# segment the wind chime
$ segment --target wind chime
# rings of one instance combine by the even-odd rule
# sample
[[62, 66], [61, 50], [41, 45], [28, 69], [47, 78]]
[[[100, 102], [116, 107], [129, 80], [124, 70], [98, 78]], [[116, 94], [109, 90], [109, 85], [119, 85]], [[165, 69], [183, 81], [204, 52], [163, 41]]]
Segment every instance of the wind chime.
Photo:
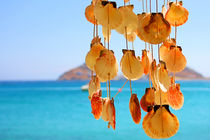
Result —
[[[141, 118], [141, 107], [147, 114], [142, 121], [143, 128], [145, 132], [149, 137], [157, 139], [162, 138], [168, 138], [175, 135], [179, 128], [179, 122], [176, 116], [169, 111], [169, 105], [173, 109], [178, 110], [183, 106], [184, 100], [183, 94], [180, 90], [180, 84], [175, 83], [175, 73], [184, 70], [187, 62], [185, 57], [182, 53], [182, 48], [177, 45], [177, 27], [184, 24], [188, 19], [189, 12], [183, 7], [182, 1], [178, 2], [177, 0], [175, 2], [165, 1], [162, 7], [162, 12], [158, 12], [158, 0], [156, 0], [156, 11], [154, 14], [151, 7], [152, 1], [150, 0], [149, 9], [147, 0], [142, 0], [142, 13], [137, 15], [133, 12], [134, 6], [130, 4], [130, 0], [124, 0], [124, 6], [118, 7], [115, 1], [96, 0], [92, 0], [91, 5], [88, 6], [85, 11], [85, 15], [87, 20], [94, 25], [93, 32], [93, 38], [91, 42], [90, 49], [85, 59], [87, 67], [92, 71], [91, 75], [91, 79], [89, 83], [89, 98], [91, 102], [92, 113], [97, 120], [101, 118], [108, 123], [108, 128], [112, 127], [114, 130], [116, 123], [114, 99], [129, 80], [130, 86], [130, 91], [131, 95], [129, 103], [130, 112], [134, 122], [139, 125]], [[111, 30], [116, 30], [117, 32], [125, 37], [125, 49], [122, 50], [123, 55], [120, 62], [120, 67], [123, 74], [127, 80], [117, 93], [113, 96], [111, 96], [110, 86], [112, 85], [110, 81], [116, 77], [118, 72], [118, 63], [110, 46]], [[139, 102], [137, 95], [132, 92], [132, 81], [140, 79], [143, 75], [147, 75], [149, 80], [149, 86]], [[142, 50], [142, 57], [136, 56], [133, 43], [137, 36], [145, 43], [145, 49]], [[100, 82], [106, 82], [107, 88], [107, 94], [105, 98], [102, 97], [102, 91], [100, 88]], [[102, 31], [104, 42], [102, 45], [101, 40], [98, 34], [98, 25], [102, 25]], [[158, 64], [154, 58], [153, 49], [155, 44], [158, 48]], [[175, 38], [170, 38], [171, 30], [172, 26], [175, 27]], [[128, 42], [132, 42], [132, 47], [129, 48]], [[145, 10], [145, 4], [146, 6], [146, 13]]]

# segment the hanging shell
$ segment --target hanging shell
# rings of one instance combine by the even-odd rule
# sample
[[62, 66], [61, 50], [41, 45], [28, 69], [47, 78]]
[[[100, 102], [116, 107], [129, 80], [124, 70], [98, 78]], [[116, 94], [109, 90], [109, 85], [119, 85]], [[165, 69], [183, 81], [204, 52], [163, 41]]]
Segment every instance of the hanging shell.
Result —
[[115, 122], [116, 118], [115, 109], [114, 103], [114, 100], [112, 99], [113, 100], [109, 100], [108, 107], [107, 111], [109, 112], [107, 112], [109, 120], [108, 127], [109, 128], [110, 128], [110, 124], [115, 131], [116, 121]]
[[97, 24], [97, 21], [95, 20], [94, 13], [94, 7], [92, 3], [91, 5], [87, 6], [85, 10], [85, 16], [88, 21], [93, 24]]
[[109, 121], [109, 117], [107, 111], [108, 113], [108, 105], [110, 101], [110, 99], [108, 98], [103, 98], [102, 101], [102, 106], [103, 104], [102, 109], [102, 115], [101, 116], [104, 121]]
[[94, 68], [96, 74], [99, 78], [101, 82], [106, 82], [107, 80], [111, 80], [117, 76], [118, 68], [118, 64], [113, 52], [113, 51], [105, 49], [101, 51], [100, 56], [96, 61]]
[[182, 53], [182, 50], [180, 46], [170, 46], [170, 51], [169, 49], [168, 55], [166, 55], [165, 61], [167, 69], [171, 72], [179, 72], [183, 70], [184, 70], [185, 66], [186, 68], [187, 61], [185, 57]]
[[91, 100], [93, 93], [98, 92], [100, 89], [100, 81], [98, 77], [97, 76], [93, 76], [90, 81], [89, 84], [88, 90], [89, 94], [89, 99]]
[[146, 112], [148, 112], [148, 107], [149, 107], [154, 105], [155, 97], [155, 88], [146, 88], [145, 93], [142, 97], [140, 103], [142, 109]]
[[165, 17], [167, 10], [164, 4], [162, 7], [162, 11], [163, 17]]
[[158, 86], [158, 76], [157, 78], [158, 71], [156, 63], [156, 60], [154, 59], [151, 65], [150, 74], [151, 79], [153, 87], [156, 89], [160, 88]]
[[184, 103], [184, 97], [181, 91], [180, 90], [180, 84], [177, 84], [173, 83], [169, 90], [168, 94], [168, 98], [169, 104], [172, 108], [176, 110], [181, 109]]
[[[148, 14], [141, 19], [142, 24], [141, 22], [139, 25], [139, 27], [137, 31], [138, 31], [138, 35], [142, 40], [147, 42], [151, 44], [159, 44], [166, 40], [169, 35], [170, 35], [171, 31], [171, 27], [169, 23], [165, 20], [162, 13], [151, 13], [153, 14]], [[140, 37], [144, 36], [143, 37], [143, 38]]]
[[91, 103], [92, 113], [94, 115], [95, 119], [98, 119], [96, 120], [100, 119], [100, 118], [102, 114], [102, 101], [101, 94], [102, 96], [101, 90], [99, 91], [94, 93], [91, 99]]
[[166, 138], [168, 138], [174, 136], [177, 132], [179, 128], [179, 122], [176, 116], [170, 112], [168, 104], [163, 106], [155, 106], [154, 109], [154, 114], [152, 111], [148, 113], [150, 115], [145, 116], [145, 118], [143, 122], [143, 128], [145, 132], [149, 137], [157, 139]]
[[90, 70], [94, 71], [94, 66], [98, 57], [100, 56], [100, 52], [105, 49], [101, 43], [94, 43], [93, 47], [92, 45], [90, 50], [87, 54], [85, 60], [87, 66]]
[[123, 56], [120, 63], [121, 70], [123, 74], [125, 77], [126, 78], [130, 80], [138, 80], [143, 74], [143, 66], [141, 61], [137, 58], [136, 58], [134, 50], [123, 50]]
[[158, 86], [163, 92], [167, 92], [169, 89], [171, 82], [170, 77], [166, 68], [166, 66], [165, 62], [161, 61], [159, 62], [160, 64], [158, 66], [158, 72], [157, 76], [158, 82]]
[[149, 51], [143, 50], [142, 51], [142, 62], [144, 69], [144, 74], [147, 75], [149, 73], [152, 61], [152, 59]]
[[116, 2], [102, 1], [101, 2], [97, 2], [94, 8], [94, 13], [96, 20], [97, 18], [98, 23], [110, 29], [114, 29], [119, 26], [122, 22], [122, 16], [120, 12], [118, 10], [116, 4]]
[[182, 2], [181, 1], [179, 2], [172, 2], [168, 5], [170, 5], [170, 7], [167, 12], [165, 16], [165, 19], [173, 26], [178, 26], [182, 25], [187, 22], [189, 14], [189, 12], [182, 6]]
[[122, 17], [122, 24], [119, 25], [116, 29], [117, 32], [121, 34], [130, 34], [135, 31], [136, 31], [137, 27], [137, 24], [138, 20], [137, 16], [133, 11], [134, 6], [132, 5], [125, 5], [127, 6], [123, 6], [118, 8], [120, 13], [121, 13]]
[[176, 43], [175, 39], [171, 38], [172, 39], [168, 39], [165, 41], [163, 43], [160, 47], [160, 60], [164, 62], [166, 61], [166, 56], [167, 56], [170, 49], [170, 46], [175, 46], [176, 44]]
[[129, 102], [129, 107], [130, 111], [133, 121], [137, 124], [139, 124], [141, 119], [141, 111], [139, 101], [137, 97], [137, 94], [132, 94]]
[[139, 14], [137, 15], [138, 19], [137, 26], [137, 32], [136, 30], [137, 35], [142, 41], [146, 42], [145, 38], [142, 31], [144, 27], [143, 22], [144, 24], [146, 20], [149, 19], [150, 15], [151, 17], [151, 13], [141, 13], [143, 14]]

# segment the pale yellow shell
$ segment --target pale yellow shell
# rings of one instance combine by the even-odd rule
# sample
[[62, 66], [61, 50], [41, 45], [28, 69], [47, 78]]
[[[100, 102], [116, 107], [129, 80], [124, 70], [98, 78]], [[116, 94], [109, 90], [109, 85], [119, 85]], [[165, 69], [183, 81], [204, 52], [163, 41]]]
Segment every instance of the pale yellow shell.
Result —
[[100, 52], [104, 49], [105, 49], [102, 45], [101, 43], [95, 43], [91, 48], [89, 52], [87, 54], [85, 60], [87, 67], [93, 71], [94, 71], [94, 66], [96, 62], [96, 59], [100, 56]]
[[135, 57], [134, 51], [132, 50], [124, 50], [124, 53], [120, 63], [121, 70], [123, 74], [125, 77], [126, 78], [130, 80], [138, 80], [143, 74], [143, 66], [141, 61]]
[[113, 52], [110, 50], [104, 49], [103, 51], [102, 49], [100, 56], [96, 61], [94, 68], [96, 74], [99, 78], [101, 82], [106, 82], [107, 80], [111, 80], [117, 76], [118, 68], [118, 64]]
[[164, 92], [168, 92], [171, 82], [171, 80], [168, 72], [165, 66], [165, 63], [164, 62], [160, 62], [159, 66], [158, 67], [158, 72], [157, 76], [158, 80], [158, 85], [160, 89]]
[[[125, 34], [127, 31], [127, 34], [131, 34], [132, 32], [136, 31], [137, 27], [138, 20], [137, 16], [133, 11], [134, 6], [132, 5], [129, 5], [125, 6], [119, 7], [119, 10], [122, 16], [122, 24], [119, 25], [116, 29], [117, 32], [121, 34]], [[126, 31], [125, 29], [126, 27]]]
[[90, 101], [91, 100], [93, 93], [98, 92], [100, 89], [100, 81], [98, 77], [97, 76], [93, 76], [89, 83], [89, 89], [88, 87], [89, 97]]
[[108, 111], [108, 105], [110, 101], [111, 100], [107, 98], [103, 98], [102, 101], [103, 105], [102, 109], [102, 113], [101, 118], [105, 121], [109, 121], [109, 117], [107, 113]]
[[102, 25], [103, 26], [107, 27], [111, 29], [114, 29], [119, 26], [122, 22], [122, 16], [121, 14], [116, 7], [113, 7], [113, 5], [114, 3], [117, 4], [114, 2], [107, 2], [105, 5], [105, 6], [101, 3], [103, 2], [97, 2], [94, 8], [94, 13], [96, 20], [97, 18], [98, 23]]

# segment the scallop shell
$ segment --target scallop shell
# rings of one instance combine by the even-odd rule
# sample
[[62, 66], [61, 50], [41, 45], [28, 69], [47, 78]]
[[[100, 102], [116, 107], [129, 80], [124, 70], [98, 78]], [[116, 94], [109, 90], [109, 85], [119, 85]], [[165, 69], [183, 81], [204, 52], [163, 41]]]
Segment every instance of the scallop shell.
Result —
[[109, 100], [108, 105], [107, 112], [109, 120], [108, 127], [109, 129], [110, 125], [109, 127], [110, 124], [115, 131], [116, 122], [115, 119], [116, 119], [115, 108], [114, 104], [114, 100], [112, 99], [113, 100]]
[[173, 39], [168, 39], [165, 41], [163, 43], [160, 47], [160, 60], [165, 62], [166, 60], [166, 56], [167, 56], [170, 49], [170, 46], [173, 45], [173, 46], [177, 44], [176, 43], [175, 39], [171, 38]]
[[146, 88], [145, 93], [142, 97], [140, 103], [142, 109], [146, 112], [148, 112], [148, 107], [153, 106], [154, 105], [155, 95], [155, 89], [153, 88]]
[[98, 57], [100, 56], [100, 52], [105, 49], [102, 45], [101, 43], [95, 43], [91, 48], [89, 52], [87, 54], [85, 60], [87, 67], [93, 71], [94, 71], [94, 66]]
[[119, 26], [122, 22], [122, 16], [121, 14], [116, 7], [116, 2], [100, 1], [102, 2], [97, 2], [94, 8], [94, 13], [96, 20], [97, 18], [98, 23], [110, 29], [114, 29]]
[[150, 13], [141, 13], [143, 14], [139, 14], [137, 15], [138, 19], [137, 26], [137, 32], [136, 30], [137, 35], [141, 40], [146, 42], [145, 38], [142, 31], [144, 27], [145, 21], [147, 21], [151, 15]]
[[113, 51], [105, 49], [101, 51], [100, 56], [96, 61], [94, 68], [96, 74], [99, 78], [101, 82], [106, 82], [107, 80], [111, 80], [117, 76], [118, 68], [118, 64], [113, 52]]
[[170, 77], [166, 68], [166, 66], [165, 62], [161, 61], [160, 60], [160, 64], [159, 64], [157, 77], [158, 81], [158, 86], [163, 92], [167, 92], [169, 89], [171, 82]]
[[108, 111], [108, 105], [110, 101], [110, 99], [108, 98], [103, 98], [102, 101], [102, 106], [103, 104], [102, 109], [102, 115], [101, 116], [104, 121], [109, 121], [109, 117], [107, 113]]
[[180, 84], [172, 84], [172, 85], [169, 90], [168, 94], [168, 98], [169, 104], [172, 108], [176, 110], [181, 109], [184, 103], [184, 97], [181, 91], [180, 90]]
[[184, 70], [185, 66], [186, 68], [187, 61], [185, 57], [182, 53], [182, 51], [181, 47], [177, 46], [171, 46], [169, 51], [168, 54], [165, 59], [166, 59], [165, 61], [167, 69], [171, 72], [179, 72], [183, 70]]
[[137, 30], [139, 34], [140, 40], [142, 35], [144, 37], [141, 39], [151, 44], [159, 44], [166, 40], [169, 35], [170, 35], [171, 31], [171, 27], [169, 23], [165, 20], [162, 13], [151, 13], [153, 14], [148, 14], [142, 18], [141, 22], [139, 25], [139, 29]]
[[134, 50], [123, 50], [123, 56], [121, 60], [120, 65], [122, 72], [125, 77], [126, 78], [130, 80], [138, 80], [143, 74], [143, 67], [142, 62], [138, 59], [136, 58]]
[[170, 7], [167, 12], [165, 16], [165, 19], [173, 26], [178, 26], [182, 25], [187, 22], [189, 14], [189, 13], [182, 5], [182, 3], [171, 2], [169, 5], [170, 5]]
[[139, 124], [141, 119], [141, 111], [139, 101], [137, 97], [137, 94], [132, 94], [129, 102], [129, 107], [130, 111], [133, 121], [137, 124]]
[[98, 119], [96, 120], [100, 119], [100, 118], [102, 114], [102, 101], [101, 94], [101, 90], [97, 92], [96, 92], [92, 95], [91, 102], [92, 114], [94, 115], [95, 119]]
[[126, 33], [125, 29], [126, 27], [127, 33], [127, 34], [131, 34], [132, 32], [136, 31], [137, 27], [137, 24], [138, 20], [137, 16], [133, 11], [134, 6], [132, 5], [127, 5], [125, 6], [119, 7], [118, 9], [122, 16], [122, 24], [119, 25], [116, 29], [117, 32], [121, 34], [125, 34]]
[[155, 105], [164, 105], [169, 104], [168, 99], [168, 92], [164, 92], [160, 89], [156, 89], [155, 94]]
[[170, 112], [168, 105], [164, 106], [155, 106], [154, 109], [154, 113], [148, 117], [147, 118], [143, 125], [143, 128], [146, 134], [152, 138], [160, 139], [161, 138], [168, 138], [174, 136], [177, 132], [179, 128], [179, 122], [176, 116]]
[[144, 73], [145, 75], [149, 74], [150, 68], [152, 61], [152, 59], [151, 59], [148, 51], [144, 50], [142, 50], [142, 62], [144, 69]]
[[85, 16], [88, 21], [93, 24], [97, 24], [96, 20], [94, 16], [94, 7], [91, 3], [91, 5], [87, 6], [85, 10]]
[[100, 81], [98, 77], [97, 76], [93, 76], [90, 81], [89, 84], [88, 93], [89, 91], [89, 99], [91, 100], [93, 93], [98, 92], [100, 89]]

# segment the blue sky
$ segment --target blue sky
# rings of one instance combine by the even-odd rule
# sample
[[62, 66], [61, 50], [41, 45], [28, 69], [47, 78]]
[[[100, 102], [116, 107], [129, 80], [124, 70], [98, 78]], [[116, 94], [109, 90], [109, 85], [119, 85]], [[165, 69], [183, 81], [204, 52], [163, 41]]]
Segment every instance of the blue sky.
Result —
[[[84, 63], [85, 57], [89, 49], [89, 45], [92, 38], [92, 31], [93, 25], [86, 21], [84, 14], [85, 7], [90, 4], [90, 0], [26, 0], [0, 0], [0, 80], [52, 80], [56, 79], [64, 72], [83, 63]], [[210, 77], [210, 40], [209, 36], [210, 30], [209, 6], [210, 2], [206, 0], [200, 1], [191, 1], [183, 0], [184, 6], [188, 9], [190, 13], [188, 22], [184, 25], [178, 28], [178, 33], [177, 44], [182, 46], [184, 55], [185, 55], [188, 61], [188, 66], [196, 70], [205, 76]], [[123, 36], [113, 31], [110, 43], [110, 48], [114, 50], [114, 51], [119, 62], [122, 55], [121, 49], [125, 48], [125, 40]], [[141, 51], [144, 47], [144, 43], [137, 38], [134, 44], [137, 55], [141, 55]], [[137, 0], [131, 0], [131, 3], [135, 5], [134, 10], [136, 14], [141, 12], [141, 2]], [[117, 0], [118, 6], [123, 5], [123, 0]], [[155, 0], [152, 0], [152, 7], [155, 7]], [[163, 5], [163, 0], [159, 1], [159, 5]], [[101, 35], [101, 26], [98, 31]], [[157, 49], [155, 49], [155, 53], [157, 53]]]

